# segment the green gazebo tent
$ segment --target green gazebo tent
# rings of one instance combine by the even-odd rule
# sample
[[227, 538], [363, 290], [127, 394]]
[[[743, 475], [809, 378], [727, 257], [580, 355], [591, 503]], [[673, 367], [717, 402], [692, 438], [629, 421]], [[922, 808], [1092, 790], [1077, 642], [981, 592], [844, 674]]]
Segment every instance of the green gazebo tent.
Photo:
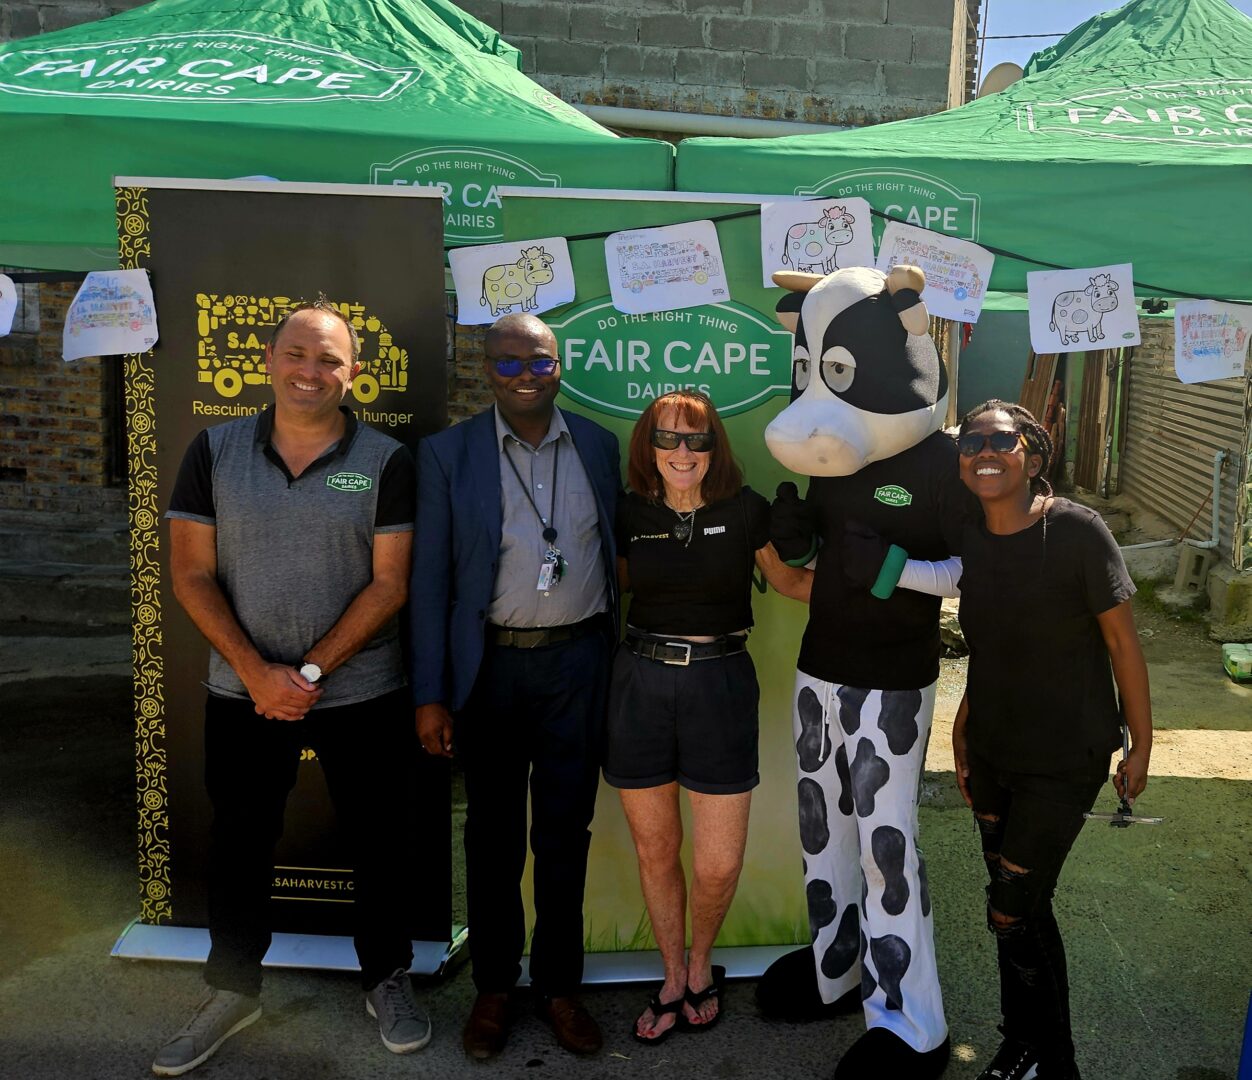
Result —
[[[1025, 77], [1005, 90], [944, 113], [847, 132], [758, 140], [701, 137], [680, 143], [676, 166], [677, 190], [865, 197], [873, 208], [906, 221], [1069, 268], [1131, 261], [1142, 293], [1252, 300], [1252, 21], [1222, 0], [1133, 0], [1120, 9], [1094, 17], [1030, 61]], [[993, 290], [1024, 291], [1026, 273], [1041, 266], [999, 256], [991, 282]]]
[[0, 264], [61, 269], [106, 268], [117, 264], [111, 179], [116, 175], [227, 178], [265, 176], [286, 181], [440, 185], [445, 198], [445, 236], [450, 243], [485, 243], [503, 237], [498, 186], [670, 188], [673, 151], [665, 142], [615, 137], [520, 73], [518, 52], [489, 28], [444, 0], [285, 0], [261, 5], [233, 0], [159, 0], [122, 15], [0, 46]]

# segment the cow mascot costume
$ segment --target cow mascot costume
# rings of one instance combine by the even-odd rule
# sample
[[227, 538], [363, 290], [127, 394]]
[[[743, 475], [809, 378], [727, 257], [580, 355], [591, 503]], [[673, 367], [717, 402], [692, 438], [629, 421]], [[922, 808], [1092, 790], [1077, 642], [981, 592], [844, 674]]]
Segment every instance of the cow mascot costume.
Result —
[[900, 266], [887, 275], [868, 267], [842, 268], [828, 275], [777, 273], [773, 280], [789, 291], [778, 304], [779, 320], [795, 334], [792, 402], [765, 430], [769, 451], [786, 468], [811, 478], [803, 501], [792, 483], [781, 485], [771, 516], [772, 539], [781, 556], [795, 566], [815, 562], [809, 619], [801, 646], [793, 704], [800, 828], [812, 946], [780, 958], [763, 976], [757, 996], [766, 1014], [800, 1020], [863, 1008], [867, 1030], [843, 1056], [834, 1074], [837, 1079], [923, 1080], [943, 1073], [950, 1051], [935, 958], [926, 871], [917, 843], [917, 798], [934, 708], [940, 654], [939, 597], [960, 574], [955, 552], [972, 502], [959, 479], [955, 442], [941, 431], [948, 404], [947, 376], [930, 335], [920, 269]]

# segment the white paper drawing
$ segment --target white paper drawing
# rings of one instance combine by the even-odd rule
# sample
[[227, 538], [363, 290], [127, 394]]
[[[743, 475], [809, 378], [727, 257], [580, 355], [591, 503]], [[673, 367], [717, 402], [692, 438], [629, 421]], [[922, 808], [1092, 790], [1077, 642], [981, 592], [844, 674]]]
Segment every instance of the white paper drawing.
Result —
[[449, 257], [458, 303], [457, 322], [462, 325], [490, 324], [504, 314], [527, 313], [536, 314], [570, 302], [575, 298], [575, 282], [567, 242], [562, 236], [451, 249]]
[[1175, 366], [1178, 377], [1182, 383], [1195, 383], [1243, 376], [1252, 326], [1252, 306], [1226, 303], [1209, 300], [1177, 301], [1175, 309]]
[[1031, 344], [1036, 353], [1084, 352], [1099, 349], [1110, 349], [1140, 344], [1140, 337], [1131, 263], [1097, 267], [1027, 273], [1027, 282]]
[[141, 270], [92, 271], [88, 274], [71, 305], [66, 317], [63, 336], [63, 356], [66, 362], [88, 356], [118, 355], [146, 352], [158, 341], [158, 329], [154, 302], [147, 271]]
[[0, 273], [0, 337], [8, 335], [11, 331], [17, 304], [17, 287], [10, 277]]
[[626, 231], [609, 235], [605, 241], [606, 268], [614, 307], [625, 314], [641, 314], [699, 306], [729, 300], [730, 295], [715, 225], [708, 219], [661, 227]]
[[970, 323], [977, 322], [987, 290], [995, 257], [979, 245], [955, 237], [897, 222], [889, 222], [884, 230], [876, 263], [877, 269], [886, 273], [899, 264], [918, 266], [925, 272], [926, 281], [923, 297], [930, 315]]
[[790, 200], [762, 204], [760, 216], [763, 283], [765, 287], [775, 287], [770, 275], [776, 271], [795, 271], [828, 274], [841, 267], [874, 266], [870, 203], [858, 196], [840, 199]]

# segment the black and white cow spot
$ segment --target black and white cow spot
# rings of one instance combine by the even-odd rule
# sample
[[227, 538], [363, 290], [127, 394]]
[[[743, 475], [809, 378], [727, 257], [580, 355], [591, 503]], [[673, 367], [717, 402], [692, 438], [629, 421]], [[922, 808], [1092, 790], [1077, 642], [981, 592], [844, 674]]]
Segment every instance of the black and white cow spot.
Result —
[[911, 962], [911, 951], [907, 943], [901, 938], [895, 935], [887, 935], [881, 938], [873, 938], [870, 943], [870, 955], [877, 973], [878, 984], [885, 992], [887, 1009], [893, 1011], [901, 1011], [903, 1007], [901, 984]]
[[837, 803], [839, 811], [846, 816], [851, 816], [854, 812], [854, 806], [852, 794], [852, 786], [847, 755], [846, 743], [841, 742], [835, 752], [835, 765], [839, 786], [839, 793]]
[[907, 754], [917, 742], [919, 731], [917, 719], [922, 704], [922, 694], [916, 690], [901, 691], [882, 691], [878, 727], [885, 733], [890, 750], [897, 756]]
[[931, 910], [931, 902], [925, 861], [919, 850], [918, 857], [919, 887], [921, 910], [923, 917], [929, 917]]
[[866, 819], [874, 813], [876, 795], [887, 783], [890, 777], [890, 767], [887, 761], [878, 756], [870, 739], [863, 738], [858, 741], [856, 752], [850, 766], [852, 794], [857, 815]]
[[901, 914], [907, 905], [910, 890], [904, 871], [906, 842], [903, 833], [897, 828], [890, 826], [881, 826], [874, 829], [871, 839], [871, 849], [874, 860], [883, 877], [884, 885], [882, 897], [882, 907], [886, 913], [893, 916]]
[[861, 721], [861, 710], [864, 702], [869, 694], [869, 690], [846, 686], [841, 686], [836, 693], [839, 700], [839, 718], [842, 728], [848, 735], [852, 735], [859, 729]]
[[868, 948], [868, 942], [863, 930], [860, 934], [859, 952], [861, 963], [861, 995], [862, 1001], [868, 1000], [873, 994], [877, 987], [877, 983], [871, 971], [867, 956]]
[[834, 938], [823, 954], [820, 965], [823, 975], [829, 979], [837, 979], [848, 972], [858, 957], [860, 948], [859, 939], [863, 939], [859, 926], [858, 911], [854, 905], [850, 905], [845, 908]]
[[820, 785], [812, 779], [806, 777], [800, 779], [798, 786], [799, 819], [801, 840], [804, 851], [811, 855], [815, 855], [825, 850], [830, 838], [825, 799]]
[[837, 905], [833, 898], [831, 886], [828, 882], [815, 878], [806, 884], [806, 896], [812, 941], [816, 939], [819, 931], [833, 921], [837, 912]]
[[797, 698], [797, 711], [801, 732], [796, 744], [796, 749], [800, 771], [808, 773], [816, 772], [829, 757], [831, 750], [831, 744], [828, 725], [825, 720], [820, 700], [811, 688], [803, 687]]

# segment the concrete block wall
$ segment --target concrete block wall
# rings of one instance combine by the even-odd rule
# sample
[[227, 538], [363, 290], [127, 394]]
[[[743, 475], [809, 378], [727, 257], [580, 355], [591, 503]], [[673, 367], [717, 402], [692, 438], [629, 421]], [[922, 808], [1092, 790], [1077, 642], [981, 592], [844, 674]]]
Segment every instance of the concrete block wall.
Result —
[[522, 51], [525, 73], [571, 103], [788, 120], [837, 125], [865, 125], [937, 112], [966, 100], [974, 21], [979, 0], [617, 0], [461, 0], [461, 6], [499, 31]]
[[61, 341], [65, 313], [78, 288], [78, 283], [39, 285], [40, 327], [35, 333], [15, 333], [0, 339], [0, 511], [32, 511], [116, 516], [125, 514], [126, 490], [112, 475], [111, 434], [115, 429], [111, 388], [114, 374], [106, 365], [119, 363], [118, 358], [87, 358], [67, 364], [61, 358]]
[[0, 7], [0, 42], [18, 39], [62, 29], [82, 23], [101, 19], [139, 6], [149, 0], [41, 0], [6, 0]]

